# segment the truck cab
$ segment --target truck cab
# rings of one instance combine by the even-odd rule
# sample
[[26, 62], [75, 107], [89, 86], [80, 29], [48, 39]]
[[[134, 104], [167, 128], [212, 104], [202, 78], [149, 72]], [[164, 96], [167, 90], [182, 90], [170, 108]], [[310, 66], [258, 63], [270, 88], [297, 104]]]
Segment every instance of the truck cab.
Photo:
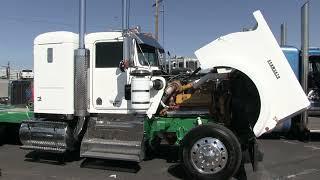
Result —
[[132, 77], [130, 74], [134, 69], [141, 68], [150, 71], [157, 71], [161, 70], [160, 54], [164, 52], [164, 51], [158, 42], [153, 38], [143, 34], [130, 34], [133, 36], [130, 40], [130, 52], [131, 56], [126, 69], [119, 68], [119, 64], [124, 60], [123, 53], [123, 39], [122, 32], [99, 32], [86, 35], [86, 46], [90, 52], [89, 88], [90, 95], [90, 100], [89, 113], [116, 113], [125, 114], [133, 110], [130, 105], [131, 101], [125, 98], [125, 85], [130, 83]]
[[[137, 68], [141, 68], [152, 71], [161, 71], [161, 60], [160, 56], [164, 51], [157, 41], [151, 37], [144, 34], [132, 33], [131, 43], [130, 47], [131, 55], [127, 69], [123, 70], [119, 68], [120, 62], [123, 61], [123, 37], [122, 32], [98, 32], [86, 35], [85, 42], [87, 48], [90, 52], [87, 75], [88, 81], [88, 90], [87, 94], [90, 100], [88, 108], [88, 113], [118, 113], [123, 114], [131, 111], [129, 104], [130, 102], [125, 99], [125, 85], [130, 83], [131, 78], [130, 72]], [[75, 65], [73, 51], [78, 47], [77, 34], [72, 33], [59, 31], [61, 32], [51, 32], [42, 34], [37, 37], [34, 44], [35, 94], [35, 112], [39, 114], [65, 114], [69, 119], [74, 112], [74, 84], [74, 71]]]

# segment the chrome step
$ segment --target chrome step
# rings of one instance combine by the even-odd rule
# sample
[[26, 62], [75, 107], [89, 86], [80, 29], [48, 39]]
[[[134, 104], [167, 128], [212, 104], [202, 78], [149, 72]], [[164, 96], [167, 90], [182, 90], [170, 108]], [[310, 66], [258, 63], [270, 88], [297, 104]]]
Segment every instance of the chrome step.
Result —
[[88, 127], [81, 144], [80, 155], [81, 157], [98, 158], [105, 159], [122, 160], [140, 162], [144, 157], [143, 134], [144, 133], [143, 126], [143, 118], [132, 115], [117, 115], [113, 114], [111, 115], [105, 115], [91, 118], [89, 122]]
[[39, 119], [36, 119], [24, 121], [22, 122], [19, 133], [20, 139], [23, 145], [21, 147], [22, 149], [42, 151], [49, 152], [59, 153], [63, 153], [68, 150], [73, 150], [74, 143], [75, 143], [71, 135], [67, 134], [70, 132], [68, 124], [64, 122], [49, 121], [43, 118]]

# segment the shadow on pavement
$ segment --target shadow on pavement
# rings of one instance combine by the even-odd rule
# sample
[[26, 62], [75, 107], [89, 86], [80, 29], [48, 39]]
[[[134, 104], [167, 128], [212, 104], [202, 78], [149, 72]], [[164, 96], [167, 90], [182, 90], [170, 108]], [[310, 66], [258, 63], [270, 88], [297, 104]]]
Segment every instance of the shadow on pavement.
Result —
[[19, 134], [20, 124], [12, 123], [3, 123], [0, 125], [4, 126], [2, 130], [3, 130], [3, 137], [0, 137], [0, 147], [3, 144], [17, 145], [21, 145], [20, 139], [19, 138]]
[[87, 158], [81, 163], [80, 167], [83, 168], [99, 169], [103, 170], [107, 170], [124, 172], [133, 173], [137, 173], [141, 168], [139, 164], [135, 162], [122, 161], [112, 160], [105, 160], [99, 159]]
[[315, 132], [311, 132], [309, 133], [300, 134], [286, 133], [270, 133], [262, 135], [259, 139], [274, 139], [272, 140], [279, 139], [296, 140], [303, 142], [313, 142], [320, 141], [320, 133]]
[[151, 152], [147, 152], [147, 158], [144, 160], [146, 161], [154, 159], [162, 159], [167, 161], [167, 163], [175, 163], [179, 162], [179, 148], [180, 147], [171, 145], [163, 144], [164, 145], [160, 145], [157, 150]]
[[57, 165], [65, 165], [66, 162], [69, 162], [78, 161], [82, 159], [84, 159], [79, 156], [79, 151], [71, 152], [67, 152], [62, 154], [58, 154], [45, 152], [32, 151], [25, 155], [25, 161], [34, 162], [44, 163], [48, 164]]
[[175, 177], [179, 179], [187, 179], [189, 178], [184, 169], [182, 165], [180, 164], [173, 164], [175, 165], [171, 165], [168, 169], [168, 173]]

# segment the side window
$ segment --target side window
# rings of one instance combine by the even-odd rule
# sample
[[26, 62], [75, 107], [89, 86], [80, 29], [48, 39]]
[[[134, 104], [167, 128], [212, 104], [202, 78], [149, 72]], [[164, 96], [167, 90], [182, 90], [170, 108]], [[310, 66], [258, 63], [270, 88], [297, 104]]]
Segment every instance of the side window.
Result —
[[123, 60], [123, 42], [99, 42], [101, 43], [96, 43], [96, 56], [95, 54], [96, 62], [96, 68], [103, 68], [114, 67], [118, 67], [121, 60]]
[[48, 63], [52, 63], [53, 61], [53, 48], [47, 48], [47, 61]]

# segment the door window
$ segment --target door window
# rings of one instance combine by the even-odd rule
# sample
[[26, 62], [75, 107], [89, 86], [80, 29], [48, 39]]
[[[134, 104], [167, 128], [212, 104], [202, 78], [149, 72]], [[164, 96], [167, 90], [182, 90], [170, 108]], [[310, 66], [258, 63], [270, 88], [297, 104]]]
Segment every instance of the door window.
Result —
[[121, 60], [123, 60], [123, 42], [99, 42], [101, 43], [96, 43], [96, 68], [103, 68], [114, 67], [118, 67]]

